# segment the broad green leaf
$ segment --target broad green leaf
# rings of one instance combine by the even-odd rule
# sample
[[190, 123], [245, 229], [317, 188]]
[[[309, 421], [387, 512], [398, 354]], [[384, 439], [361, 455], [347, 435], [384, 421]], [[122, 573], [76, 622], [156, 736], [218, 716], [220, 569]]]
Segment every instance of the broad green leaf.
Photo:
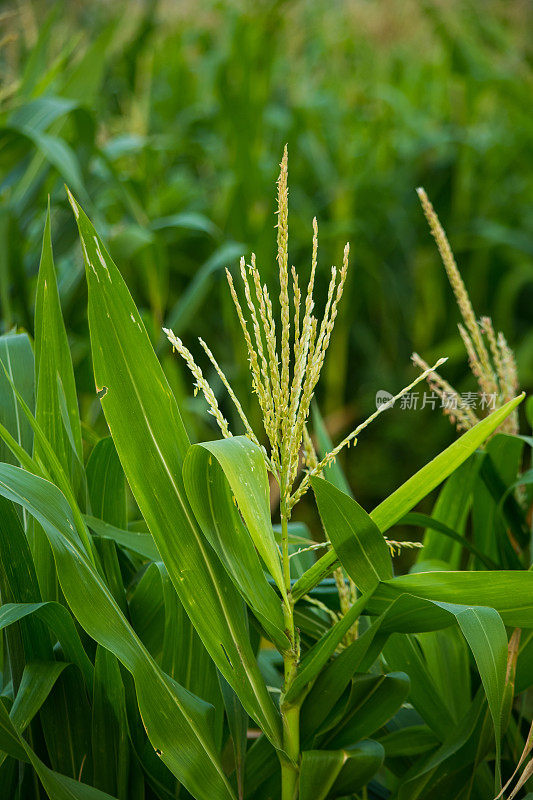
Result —
[[516, 671], [516, 694], [520, 694], [527, 689], [533, 684], [533, 630], [522, 631]]
[[[49, 539], [53, 551], [61, 587], [68, 603], [79, 623], [94, 640], [114, 653], [134, 677], [139, 708], [152, 745], [161, 752], [161, 759], [190, 791], [199, 799], [213, 797], [228, 800], [234, 796], [223, 771], [214, 744], [210, 727], [212, 707], [192, 695], [163, 673], [150, 656], [121, 612], [114, 599], [76, 540], [72, 516], [65, 499], [53, 484], [10, 465], [0, 465], [0, 493], [15, 499], [34, 515], [39, 507], [39, 520]], [[63, 515], [58, 517], [55, 509], [63, 508]]]
[[[246, 755], [244, 781], [244, 797], [247, 798], [251, 797], [258, 798], [263, 794], [264, 797], [267, 792], [262, 791], [264, 787], [272, 777], [279, 775], [279, 760], [277, 752], [266, 737], [262, 734], [248, 749]], [[279, 777], [278, 779], [278, 794], [279, 792]]]
[[377, 772], [383, 763], [384, 757], [384, 751], [381, 743], [371, 740], [366, 740], [344, 748], [345, 763], [330, 792], [329, 798], [344, 797], [351, 792], [358, 791], [365, 786]]
[[27, 470], [43, 477], [49, 477], [48, 473], [44, 466], [29, 455], [26, 451], [17, 441], [3, 424], [0, 423], [0, 442], [4, 445], [6, 450], [11, 454], [11, 458], [7, 458], [0, 463], [15, 463], [17, 462]]
[[[0, 496], [0, 571], [4, 572], [6, 581], [9, 587], [12, 602], [20, 602], [25, 603], [40, 602], [41, 598], [35, 567], [32, 558], [27, 538], [14, 505], [10, 500]], [[31, 653], [32, 658], [46, 657], [37, 650]], [[4, 585], [4, 593], [2, 597], [3, 605], [7, 602]], [[40, 639], [36, 628], [34, 634], [35, 640]], [[30, 640], [27, 644], [31, 646], [33, 644]]]
[[[32, 348], [28, 336], [24, 334], [6, 334], [0, 337], [0, 360], [30, 409], [34, 408], [34, 358]], [[0, 422], [4, 426], [26, 453], [31, 454], [33, 443], [33, 433], [31, 427], [20, 410], [14, 392], [3, 370], [0, 368]], [[16, 463], [12, 453], [2, 440], [0, 444], [0, 462]]]
[[[104, 437], [94, 447], [88, 460], [86, 469], [88, 492], [92, 513], [102, 520], [120, 529], [127, 527], [127, 505], [125, 477], [111, 437]], [[126, 599], [122, 576], [115, 544], [111, 539], [104, 537], [97, 542], [98, 551], [107, 583], [123, 612], [126, 610]]]
[[46, 766], [38, 757], [20, 734], [15, 727], [2, 703], [0, 703], [0, 747], [6, 751], [15, 758], [32, 764], [50, 800], [116, 800], [112, 796], [71, 778], [53, 771]]
[[341, 750], [310, 750], [302, 752], [299, 787], [299, 794], [300, 800], [324, 800], [329, 796], [329, 792], [341, 770], [347, 755]]
[[440, 747], [434, 752], [415, 764], [403, 777], [398, 797], [402, 800], [414, 800], [420, 796], [424, 788], [430, 781], [436, 769], [447, 762], [453, 765], [458, 753], [471, 738], [479, 726], [485, 707], [483, 694], [480, 689], [471, 705], [465, 711], [463, 718], [458, 725], [451, 729]]
[[226, 682], [223, 676], [219, 675], [221, 688], [229, 729], [231, 735], [235, 766], [235, 773], [238, 797], [242, 798], [244, 794], [244, 769], [247, 752], [247, 738], [249, 718], [232, 687]]
[[[441, 490], [432, 512], [431, 516], [437, 523], [441, 523], [458, 532], [463, 533], [470, 506], [473, 487], [480, 465], [480, 459], [474, 455], [457, 468], [448, 479]], [[435, 559], [444, 561], [449, 564], [451, 569], [457, 569], [460, 563], [461, 549], [460, 542], [451, 538], [443, 539], [434, 528], [426, 530], [423, 540], [424, 544], [417, 556], [417, 562]]]
[[174, 589], [165, 566], [160, 560], [155, 565], [160, 575], [164, 609], [164, 625], [161, 658], [161, 666], [164, 671], [186, 689], [212, 705], [215, 711], [212, 727], [213, 735], [218, 749], [222, 748], [222, 739], [224, 719], [223, 702], [217, 670], [196, 631], [192, 625]]
[[472, 519], [473, 527], [473, 538], [478, 547], [496, 560], [501, 568], [519, 569], [523, 567], [518, 557], [515, 545], [511, 541], [510, 535], [523, 551], [529, 545], [530, 531], [523, 511], [518, 504], [514, 495], [508, 493], [508, 488], [517, 478], [521, 464], [524, 442], [518, 437], [499, 433], [487, 445], [474, 491], [474, 499]]
[[129, 758], [129, 740], [125, 693], [118, 661], [114, 655], [99, 645], [96, 652], [93, 695], [92, 700], [92, 747], [94, 776], [93, 783], [95, 787], [115, 796], [120, 800], [128, 800]]
[[[212, 442], [206, 442], [197, 446], [204, 448], [216, 458], [232, 491], [251, 538], [272, 577], [281, 591], [284, 585], [279, 551], [276, 545], [271, 519], [269, 501], [269, 483], [264, 459], [260, 448], [244, 436], [239, 436]], [[282, 618], [280, 609], [278, 616]]]
[[13, 726], [3, 702], [0, 702], [0, 750], [17, 760], [25, 762], [29, 761], [28, 757], [16, 731]]
[[[459, 722], [471, 699], [471, 661], [467, 643], [459, 627], [455, 626], [439, 631], [415, 635], [416, 641], [422, 652], [426, 667], [436, 686], [436, 691], [450, 712], [455, 723]], [[452, 682], [449, 677], [453, 674], [458, 679]]]
[[87, 463], [87, 473], [90, 503], [92, 515], [121, 530], [127, 527], [127, 500], [124, 474], [111, 437], [104, 437], [98, 441], [92, 450]]
[[[40, 464], [46, 463], [39, 472], [47, 477], [52, 477], [62, 492], [69, 500], [77, 535], [82, 541], [86, 551], [93, 563], [97, 561], [91, 538], [84, 522], [72, 488], [70, 480], [53, 448], [33, 414], [7, 372], [6, 376], [13, 390], [19, 407], [32, 428], [34, 433], [34, 451], [37, 442], [44, 459], [35, 459]], [[37, 519], [40, 514], [36, 513], [35, 518]]]
[[362, 739], [368, 738], [389, 721], [400, 708], [408, 696], [410, 683], [408, 676], [402, 672], [395, 672], [384, 675], [376, 675], [368, 674], [355, 676], [349, 700], [342, 718], [326, 736], [324, 742], [325, 746], [335, 749], [345, 747]]
[[[265, 537], [272, 542], [275, 552], [274, 556], [279, 566], [279, 557], [270, 520], [268, 501], [260, 490], [266, 477], [262, 456], [251, 463], [247, 458], [259, 449], [243, 437], [191, 446], [184, 463], [183, 476], [188, 498], [200, 526], [241, 593], [279, 649], [287, 649], [289, 645], [284, 629], [284, 622], [280, 599], [272, 587], [268, 583], [254, 545]], [[252, 537], [242, 520], [253, 525], [259, 519], [262, 524], [253, 526], [257, 536]], [[266, 505], [265, 513], [258, 507], [262, 500]], [[234, 496], [238, 497], [239, 510], [235, 507]], [[228, 475], [232, 476], [232, 484], [228, 483]], [[256, 472], [260, 472], [260, 480], [256, 479]], [[231, 494], [234, 487], [239, 495]]]
[[83, 211], [70, 195], [71, 202], [77, 220], [84, 252], [89, 293], [89, 321], [96, 387], [102, 391], [101, 402], [125, 474], [182, 603], [215, 664], [238, 694], [249, 714], [254, 717], [273, 741], [280, 745], [280, 719], [261, 676], [250, 644], [244, 607], [240, 595], [196, 524], [184, 490], [181, 469], [189, 444], [177, 405], [156, 357], [138, 312], [119, 272]]
[[524, 399], [525, 393], [509, 401], [503, 406], [481, 421], [426, 465], [394, 492], [370, 514], [383, 533], [399, 521], [403, 515], [409, 511], [426, 495], [464, 462], [491, 434]]
[[[485, 598], [479, 593], [477, 600], [473, 600], [472, 595], [460, 591], [460, 585], [453, 579], [465, 577], [486, 578], [490, 573], [439, 573], [421, 573], [400, 578], [405, 588], [406, 578], [412, 589], [416, 585], [418, 596], [433, 603], [435, 610], [447, 612], [454, 617], [470, 647], [474, 656], [486, 694], [494, 725], [497, 751], [497, 765], [499, 769], [499, 757], [507, 659], [507, 638], [503, 621], [504, 611], [498, 602], [490, 603], [491, 607], [483, 607], [480, 603], [487, 602], [487, 594], [491, 594], [492, 599], [496, 599], [494, 590], [498, 584], [498, 576], [504, 576], [503, 580], [498, 588], [502, 588], [505, 578], [522, 577], [533, 573], [492, 573], [494, 579], [488, 582], [489, 592], [485, 594]], [[405, 595], [404, 600], [408, 611], [410, 603], [415, 611], [416, 605]], [[371, 605], [380, 591], [381, 585], [370, 599]], [[416, 625], [416, 615], [412, 614], [410, 625]], [[394, 579], [383, 586], [394, 584], [399, 579]], [[444, 626], [442, 619], [436, 627]], [[433, 590], [443, 599], [437, 599]], [[394, 619], [388, 623], [394, 627]], [[530, 612], [529, 619], [532, 626], [532, 617]], [[519, 623], [514, 622], [510, 623], [519, 627]], [[443, 593], [442, 584], [446, 587]], [[522, 609], [517, 613], [524, 614]], [[526, 600], [530, 605], [532, 600]], [[472, 584], [468, 588], [472, 590]]]
[[[47, 698], [55, 683], [65, 668], [70, 666], [66, 661], [30, 661], [25, 666], [21, 681], [13, 704], [9, 713], [10, 718], [17, 731], [24, 732]], [[64, 740], [67, 731], [55, 728], [56, 738]], [[41, 715], [41, 720], [45, 728], [50, 722], [49, 717]], [[0, 764], [4, 763], [7, 753], [0, 753]]]
[[473, 653], [485, 691], [494, 726], [496, 745], [496, 767], [498, 777], [500, 772], [500, 762], [503, 704], [504, 705], [507, 662], [507, 637], [504, 625], [500, 616], [493, 608], [468, 608], [456, 614], [457, 621]]
[[47, 602], [43, 603], [29, 603], [5, 604], [0, 607], [0, 630], [21, 620], [34, 615], [48, 626], [60, 645], [66, 660], [77, 665], [85, 680], [87, 687], [92, 686], [93, 674], [93, 667], [85, 652], [72, 618], [65, 606], [54, 602]]
[[[0, 501], [0, 597], [3, 605], [23, 601], [41, 600], [33, 562], [30, 553], [27, 539], [14, 503], [2, 497]], [[16, 694], [28, 659], [41, 658], [45, 659], [52, 655], [50, 642], [46, 640], [46, 631], [33, 619], [24, 624], [7, 627], [2, 637], [3, 669], [10, 679], [12, 684], [12, 691]]]
[[9, 119], [10, 124], [17, 127], [24, 126], [29, 126], [35, 130], [44, 131], [55, 121], [74, 110], [78, 105], [75, 101], [61, 97], [49, 95], [45, 95], [37, 98], [18, 107], [10, 114]]
[[[79, 460], [82, 456], [81, 429], [72, 361], [61, 309], [52, 249], [50, 217], [50, 208], [48, 207], [44, 232], [37, 288], [35, 310], [35, 355], [36, 419], [46, 437], [54, 449], [66, 473], [72, 476], [73, 466], [73, 456], [71, 443], [62, 421], [58, 383], [58, 376], [63, 389], [70, 428], [75, 445], [75, 454]], [[38, 441], [35, 448], [39, 452]]]
[[[389, 604], [385, 603], [382, 594], [383, 588], [407, 579], [427, 578], [427, 574], [406, 576], [381, 584], [365, 605], [373, 613], [382, 613], [363, 636], [370, 637], [371, 630], [375, 628], [370, 644], [377, 633], [386, 635], [396, 631], [420, 631], [441, 629], [455, 623], [459, 625], [474, 655], [490, 705], [497, 737], [501, 727], [501, 713], [505, 683], [507, 640], [502, 620], [493, 609], [479, 606], [473, 608], [441, 601], [437, 601], [406, 594], [396, 595], [396, 600], [389, 592]], [[310, 718], [316, 723], [341, 694], [348, 670], [343, 670], [342, 662], [337, 676], [338, 686], [326, 684], [327, 696], [318, 716], [311, 708]], [[476, 573], [439, 573], [433, 576], [461, 575], [468, 576]], [[323, 648], [331, 635], [331, 631], [319, 645]], [[303, 669], [308, 655], [301, 664], [301, 675], [305, 674]], [[335, 670], [335, 660], [327, 670]], [[377, 638], [382, 647], [385, 642]], [[488, 573], [482, 573], [477, 577], [482, 577]], [[462, 601], [468, 603], [464, 596]], [[506, 575], [510, 573], [495, 573]], [[490, 646], [486, 641], [488, 637]]]
[[[412, 635], [398, 634], [393, 634], [383, 648], [383, 654], [388, 668], [395, 671], [400, 670], [406, 672], [411, 680], [409, 700], [425, 722], [438, 737], [440, 741], [444, 741], [450, 730], [457, 724], [458, 720], [454, 719], [453, 710], [446, 703], [444, 697], [438, 689], [437, 676], [432, 673], [416, 638]], [[468, 702], [461, 710], [460, 719], [463, 715], [465, 708], [470, 704], [470, 696]], [[438, 632], [444, 634], [454, 629], [448, 628]], [[421, 635], [435, 637], [436, 632]], [[468, 690], [470, 680], [467, 684]]]
[[[132, 588], [128, 598], [128, 611], [132, 626], [147, 649], [157, 662], [161, 662], [165, 630], [166, 616], [161, 573], [157, 563], [150, 563], [143, 571]], [[187, 652], [187, 642], [184, 641], [184, 651]], [[180, 684], [182, 681], [176, 678]]]
[[[35, 419], [55, 454], [77, 497], [84, 502], [84, 478], [81, 460], [83, 456], [80, 421], [72, 360], [62, 314], [54, 264], [51, 238], [50, 203], [48, 203], [42, 246], [36, 294], [34, 327], [35, 375], [36, 398], [35, 405]], [[34, 521], [32, 533], [32, 547], [44, 598], [51, 599], [57, 597], [57, 583], [51, 550], [45, 535], [38, 524]], [[47, 458], [47, 449], [36, 435], [34, 449], [34, 458], [52, 468]], [[65, 407], [66, 418], [64, 423], [62, 411], [62, 399]]]
[[[413, 525], [417, 527], [426, 528], [426, 538], [428, 530], [441, 534], [451, 539], [459, 544], [477, 558], [487, 569], [491, 570], [498, 569], [498, 565], [465, 537], [439, 520], [431, 516], [416, 512], [411, 512], [403, 517], [399, 522], [400, 525]], [[432, 547], [436, 539], [432, 538]]]
[[379, 738], [379, 742], [384, 748], [386, 758], [410, 757], [419, 755], [423, 753], [436, 748], [440, 743], [438, 739], [428, 726], [424, 725], [412, 725], [400, 728]]
[[[0, 610], [0, 625], [5, 631], [6, 641], [9, 645], [9, 666], [17, 703], [24, 697], [31, 703], [46, 684], [46, 669], [59, 663], [52, 647], [58, 641], [64, 658], [77, 665], [80, 670], [68, 670], [53, 688], [51, 696], [41, 708], [40, 723], [47, 746], [49, 762], [52, 767], [62, 773], [77, 776], [83, 759], [90, 764], [90, 755], [87, 751], [87, 714], [86, 689], [92, 685], [92, 665], [85, 653], [72, 618], [65, 606], [55, 603], [43, 604], [26, 537], [12, 503], [1, 496], [0, 501], [0, 575], [2, 581], [1, 591], [3, 604]], [[28, 661], [35, 671], [41, 663], [45, 673], [28, 676]], [[23, 693], [23, 683], [30, 684], [29, 691]], [[50, 686], [38, 701], [40, 705], [49, 690]], [[66, 697], [67, 690], [70, 694], [68, 703]]]
[[[487, 606], [497, 610], [505, 624], [510, 627], [533, 628], [533, 571], [484, 571], [480, 572], [432, 572], [411, 574], [397, 577], [380, 585], [369, 601], [368, 610], [373, 614], [380, 614], [388, 608], [390, 601], [404, 593], [425, 600], [435, 601], [443, 608], [443, 604], [450, 603], [471, 606]], [[417, 620], [413, 621], [413, 628], [409, 623], [409, 615], [406, 611], [402, 631], [409, 632], [416, 632]], [[435, 628], [429, 627], [425, 630], [437, 629], [442, 626], [438, 623]]]
[[311, 739], [329, 714], [348, 686], [356, 671], [364, 671], [363, 660], [367, 668], [373, 663], [381, 651], [387, 637], [379, 636], [380, 622], [375, 622], [354, 641], [320, 671], [302, 707], [301, 718], [302, 740], [307, 741]]
[[145, 533], [131, 530], [123, 530], [95, 517], [84, 515], [84, 519], [87, 525], [96, 536], [114, 542], [123, 548], [138, 554], [151, 561], [155, 561], [161, 558], [152, 537], [149, 533]]
[[[421, 500], [471, 455], [475, 450], [503, 421], [522, 401], [525, 395], [523, 394], [504, 405], [464, 434], [456, 441], [427, 464], [371, 512], [370, 516], [383, 534], [393, 526]], [[337, 560], [335, 552], [331, 551], [322, 557], [293, 587], [293, 598], [297, 599], [308, 593], [310, 589], [318, 583], [331, 572]]]
[[[422, 651], [415, 637], [403, 634], [393, 634], [383, 648], [383, 653], [388, 669], [405, 671], [411, 679], [411, 686], [409, 694], [409, 701], [416, 709], [424, 721], [439, 738], [442, 743], [449, 732], [457, 723], [453, 715], [453, 709], [449, 708], [437, 687], [437, 678], [431, 673]], [[438, 633], [445, 633], [453, 629], [448, 628]], [[464, 706], [461, 710], [461, 719], [464, 713]], [[435, 636], [435, 633], [422, 635]], [[470, 702], [469, 696], [467, 706]]]
[[36, 152], [32, 153], [33, 157], [28, 169], [22, 179], [18, 182], [16, 191], [13, 196], [12, 201], [18, 211], [22, 210], [26, 195], [30, 189], [38, 171], [46, 164], [53, 166], [65, 182], [69, 183], [80, 196], [87, 202], [88, 196], [84, 183], [78, 157], [75, 152], [65, 140], [56, 135], [40, 131], [27, 125], [17, 126], [4, 127], [5, 132], [14, 132], [28, 140], [29, 143], [34, 145]]
[[86, 690], [79, 672], [75, 669], [69, 669], [62, 673], [45, 702], [40, 715], [51, 768], [57, 772], [78, 779], [80, 775], [89, 780], [92, 757], [91, 748], [91, 712], [89, 702], [90, 693]]
[[381, 532], [375, 523], [356, 501], [324, 479], [312, 478], [311, 482], [324, 528], [343, 567], [361, 591], [366, 593], [374, 589], [380, 581], [386, 580], [393, 577], [392, 560], [388, 546]]
[[14, 725], [19, 732], [23, 732], [27, 727], [46, 699], [60, 675], [70, 665], [66, 662], [53, 661], [30, 662], [26, 664], [21, 682], [10, 713], [10, 717]]

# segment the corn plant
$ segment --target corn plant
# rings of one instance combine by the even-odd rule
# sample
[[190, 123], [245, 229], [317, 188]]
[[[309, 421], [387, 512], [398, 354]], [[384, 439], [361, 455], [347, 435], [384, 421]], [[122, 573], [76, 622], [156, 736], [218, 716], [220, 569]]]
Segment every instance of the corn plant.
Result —
[[[347, 430], [376, 389], [408, 384], [410, 352], [450, 355], [446, 377], [457, 383], [464, 373], [459, 348], [451, 346], [445, 282], [431, 269], [432, 250], [425, 238], [412, 187], [423, 182], [448, 221], [474, 301], [485, 304], [515, 343], [524, 386], [531, 387], [533, 338], [529, 329], [531, 274], [526, 258], [532, 252], [529, 183], [515, 173], [529, 174], [532, 129], [527, 112], [532, 75], [529, 54], [529, 5], [493, 0], [477, 14], [463, 1], [411, 3], [407, 26], [404, 2], [390, 2], [386, 8], [359, 0], [332, 4], [321, 0], [288, 5], [277, 0], [243, 4], [205, 0], [203, 14], [196, 13], [195, 4], [100, 3], [88, 13], [84, 3], [35, 2], [11, 3], [2, 21], [0, 139], [0, 305], [4, 333], [16, 324], [33, 334], [33, 310], [44, 206], [50, 193], [54, 210], [55, 256], [63, 311], [71, 342], [83, 418], [91, 397], [90, 347], [86, 329], [84, 277], [75, 230], [63, 187], [67, 183], [93, 221], [132, 292], [188, 425], [198, 440], [211, 437], [205, 416], [179, 392], [178, 369], [164, 349], [163, 323], [188, 343], [199, 334], [210, 343], [218, 341], [217, 358], [228, 374], [254, 427], [261, 426], [244, 389], [247, 375], [234, 355], [239, 342], [229, 294], [221, 289], [225, 265], [254, 248], [268, 284], [275, 282], [270, 188], [283, 141], [291, 141], [296, 154], [290, 169], [297, 189], [292, 196], [291, 257], [296, 265], [307, 263], [307, 220], [320, 216], [322, 265], [334, 263], [337, 239], [349, 239], [357, 245], [358, 270], [347, 283], [318, 394], [325, 417], [344, 409]], [[401, 427], [392, 419], [375, 428], [362, 470], [358, 458], [343, 463], [361, 501], [370, 508], [379, 501], [378, 477], [387, 493], [447, 442], [445, 426], [427, 425], [428, 442], [420, 444], [414, 415], [404, 415]], [[386, 456], [392, 442], [403, 449], [404, 472], [400, 475]], [[316, 295], [323, 302], [326, 286], [319, 280]]]
[[[424, 762], [397, 787], [399, 797], [423, 796], [432, 775], [469, 739], [479, 722], [494, 754], [494, 786], [500, 787], [501, 743], [512, 699], [506, 627], [533, 628], [531, 571], [431, 571], [395, 576], [392, 557], [396, 544], [386, 534], [428, 494], [459, 468], [520, 404], [522, 396], [514, 398], [475, 425], [368, 514], [347, 491], [335, 486], [335, 455], [362, 434], [370, 418], [319, 458], [308, 429], [308, 413], [330, 340], [348, 268], [347, 248], [339, 271], [333, 270], [322, 322], [312, 313], [319, 239], [315, 222], [310, 281], [304, 299], [295, 268], [289, 280], [287, 159], [284, 155], [278, 187], [278, 257], [280, 322], [253, 257], [249, 268], [241, 261], [242, 301], [230, 275], [230, 289], [248, 349], [253, 392], [261, 409], [265, 434], [253, 428], [209, 346], [203, 348], [235, 405], [244, 433], [233, 435], [212, 390], [184, 343], [169, 330], [169, 339], [188, 364], [224, 436], [219, 440], [191, 444], [176, 402], [131, 295], [100, 237], [74, 197], [68, 193], [80, 235], [88, 289], [88, 314], [95, 387], [111, 436], [100, 439], [80, 421], [71, 359], [59, 303], [48, 214], [40, 263], [33, 350], [26, 334], [10, 334], [0, 339], [3, 459], [0, 469], [1, 625], [5, 630], [0, 735], [1, 781], [14, 796], [59, 798], [174, 798], [180, 786], [196, 799], [274, 798], [285, 800], [368, 796], [366, 787], [388, 761], [394, 766], [394, 744], [375, 735], [399, 712], [410, 691], [409, 670], [388, 671], [397, 641], [409, 643], [411, 635], [453, 634], [475, 661], [479, 686], [463, 720], [424, 739]], [[323, 541], [309, 541], [292, 517], [305, 492], [314, 494], [323, 529]], [[350, 599], [332, 613], [324, 596], [328, 577], [340, 567], [349, 578]], [[280, 526], [270, 517], [269, 475], [280, 491]], [[441, 361], [414, 380], [414, 384], [439, 367]], [[326, 552], [314, 562], [313, 552], [323, 546]]]

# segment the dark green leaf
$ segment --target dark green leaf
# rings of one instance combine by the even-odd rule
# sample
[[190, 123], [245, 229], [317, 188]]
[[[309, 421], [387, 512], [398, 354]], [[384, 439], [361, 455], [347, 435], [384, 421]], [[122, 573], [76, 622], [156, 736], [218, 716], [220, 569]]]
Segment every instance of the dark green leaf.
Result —
[[344, 493], [325, 480], [312, 477], [311, 481], [324, 528], [344, 569], [362, 592], [368, 592], [374, 589], [379, 582], [393, 577], [391, 554], [387, 544], [380, 530], [370, 517], [355, 500]]

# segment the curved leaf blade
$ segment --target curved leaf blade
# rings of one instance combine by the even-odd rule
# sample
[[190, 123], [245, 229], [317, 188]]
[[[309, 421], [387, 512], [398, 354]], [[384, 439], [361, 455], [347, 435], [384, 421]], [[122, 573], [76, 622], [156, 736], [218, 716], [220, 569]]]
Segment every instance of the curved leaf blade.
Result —
[[[11, 465], [0, 465], [0, 493], [7, 494], [34, 515], [36, 501], [44, 504], [38, 516], [53, 551], [60, 583], [68, 604], [80, 624], [94, 640], [112, 652], [134, 676], [140, 713], [153, 747], [161, 752], [161, 758], [185, 786], [198, 798], [216, 798], [220, 800], [234, 800], [234, 794], [224, 774], [214, 745], [210, 723], [212, 707], [190, 693], [162, 672], [143, 646], [100, 577], [73, 536], [73, 519], [64, 496], [53, 484]], [[59, 519], [53, 510], [63, 507], [64, 515]], [[42, 503], [46, 496], [49, 503]]]
[[311, 482], [324, 528], [342, 565], [360, 590], [365, 593], [374, 589], [380, 581], [384, 581], [393, 577], [392, 561], [388, 546], [381, 532], [374, 521], [354, 499], [335, 487], [332, 483], [320, 478], [312, 478]]
[[[241, 593], [279, 649], [286, 649], [290, 644], [284, 632], [284, 622], [280, 599], [267, 581], [251, 537], [233, 501], [232, 488], [228, 481], [226, 470], [242, 457], [243, 447], [235, 449], [233, 439], [226, 439], [219, 442], [192, 445], [184, 462], [183, 477], [189, 501], [206, 537], [216, 552]], [[252, 490], [239, 497], [239, 509], [244, 519], [248, 519], [256, 513], [258, 496]], [[254, 484], [254, 471], [248, 473], [247, 488]], [[268, 514], [269, 530], [273, 533]]]
[[[395, 524], [422, 499], [445, 479], [474, 452], [524, 399], [525, 393], [509, 401], [473, 427], [421, 469], [373, 510], [370, 515], [383, 534]], [[325, 555], [294, 584], [292, 594], [294, 599], [298, 599], [307, 593], [332, 571], [337, 560], [336, 552], [332, 551]]]
[[235, 497], [238, 506], [254, 544], [273, 578], [280, 589], [284, 586], [279, 550], [276, 545], [270, 514], [268, 477], [263, 456], [259, 447], [243, 435], [217, 441], [206, 442], [201, 445], [215, 457], [220, 465]]
[[215, 664], [238, 694], [248, 713], [255, 718], [274, 743], [281, 743], [281, 725], [279, 715], [262, 679], [249, 639], [245, 612], [241, 597], [196, 523], [183, 486], [182, 467], [189, 443], [178, 407], [127, 287], [91, 223], [70, 193], [69, 198], [77, 220], [84, 253], [89, 294], [89, 322], [95, 379], [98, 391], [105, 389], [101, 402], [125, 475], [157, 546], [179, 598]]

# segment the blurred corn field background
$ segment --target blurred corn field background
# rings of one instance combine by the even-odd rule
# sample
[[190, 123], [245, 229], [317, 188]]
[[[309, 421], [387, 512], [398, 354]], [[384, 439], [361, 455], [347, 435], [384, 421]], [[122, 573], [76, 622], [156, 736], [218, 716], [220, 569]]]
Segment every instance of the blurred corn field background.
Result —
[[[526, 0], [505, 1], [321, 0], [238, 2], [29, 2], [4, 2], [0, 12], [0, 333], [16, 328], [32, 332], [34, 297], [47, 198], [50, 194], [55, 255], [63, 311], [71, 342], [84, 422], [91, 428], [105, 430], [91, 375], [83, 263], [64, 185], [71, 187], [105, 239], [139, 307], [172, 384], [188, 412], [187, 424], [199, 440], [213, 437], [201, 397], [193, 398], [189, 378], [163, 338], [162, 324], [173, 329], [201, 361], [198, 335], [214, 345], [215, 355], [243, 399], [247, 376], [245, 356], [223, 270], [254, 250], [265, 280], [276, 281], [274, 182], [284, 144], [289, 144], [290, 261], [301, 268], [311, 260], [312, 217], [317, 214], [320, 233], [319, 301], [325, 301], [331, 264], [341, 264], [343, 242], [351, 241], [352, 267], [318, 399], [329, 429], [336, 439], [374, 410], [377, 390], [397, 391], [417, 374], [408, 359], [414, 349], [430, 362], [447, 354], [446, 378], [462, 392], [474, 389], [456, 324], [460, 316], [414, 190], [424, 185], [448, 234], [476, 311], [490, 314], [516, 352], [522, 387], [533, 386], [533, 120], [530, 112], [533, 83], [533, 6]], [[355, 454], [345, 453], [343, 464], [363, 506], [370, 508], [456, 435], [437, 410], [393, 410], [361, 438]], [[232, 413], [215, 373], [209, 377], [229, 418]]]

